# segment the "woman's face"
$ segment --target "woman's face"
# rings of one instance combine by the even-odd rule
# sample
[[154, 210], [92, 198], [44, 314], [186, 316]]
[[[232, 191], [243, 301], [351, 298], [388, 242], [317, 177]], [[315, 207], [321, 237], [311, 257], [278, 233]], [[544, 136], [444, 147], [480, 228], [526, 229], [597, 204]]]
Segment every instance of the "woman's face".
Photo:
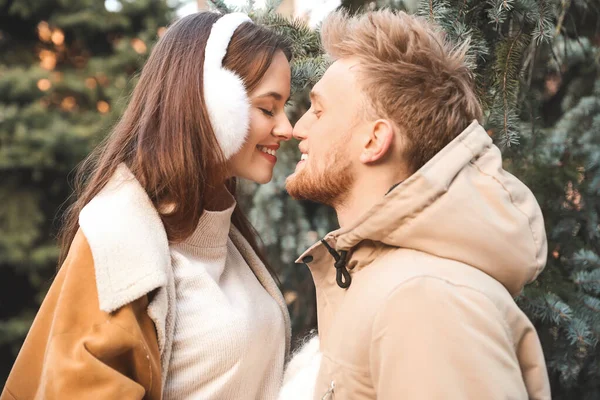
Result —
[[247, 139], [241, 150], [227, 162], [232, 176], [243, 178], [262, 184], [269, 182], [272, 177], [274, 167], [277, 161], [276, 152], [281, 142], [291, 139], [292, 127], [284, 111], [284, 107], [290, 95], [291, 72], [289, 63], [283, 52], [279, 51], [275, 55], [271, 64], [258, 85], [249, 95], [250, 107], [250, 124]]

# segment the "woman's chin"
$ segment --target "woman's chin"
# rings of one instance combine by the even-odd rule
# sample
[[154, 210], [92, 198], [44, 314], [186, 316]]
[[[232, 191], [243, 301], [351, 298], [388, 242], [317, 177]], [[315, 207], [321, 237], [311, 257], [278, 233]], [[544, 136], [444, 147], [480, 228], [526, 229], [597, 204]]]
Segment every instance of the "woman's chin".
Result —
[[273, 175], [272, 172], [267, 173], [265, 172], [266, 173], [248, 174], [244, 178], [258, 184], [265, 184], [269, 183], [272, 179]]
[[264, 178], [258, 179], [253, 179], [254, 182], [258, 184], [265, 184], [269, 183], [272, 179], [272, 175], [269, 176]]
[[266, 168], [262, 165], [248, 165], [243, 168], [237, 168], [233, 172], [233, 176], [253, 182], [259, 184], [264, 184], [268, 183], [272, 180], [273, 174], [273, 168]]

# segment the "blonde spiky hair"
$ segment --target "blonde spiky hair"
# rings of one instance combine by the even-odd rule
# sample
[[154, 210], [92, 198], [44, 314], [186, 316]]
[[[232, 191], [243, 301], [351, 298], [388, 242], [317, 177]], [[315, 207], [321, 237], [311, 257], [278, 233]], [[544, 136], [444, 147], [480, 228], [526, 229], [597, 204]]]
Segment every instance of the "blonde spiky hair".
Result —
[[473, 87], [473, 77], [465, 61], [468, 42], [457, 47], [448, 42], [440, 28], [422, 18], [388, 10], [381, 10], [350, 17], [345, 11], [332, 12], [323, 22], [321, 33], [323, 46], [328, 56], [334, 60], [352, 57], [359, 60], [359, 80], [369, 102], [372, 116], [391, 120], [398, 126], [406, 140], [405, 154], [410, 172], [416, 171], [458, 135], [475, 119], [481, 119], [481, 106]]

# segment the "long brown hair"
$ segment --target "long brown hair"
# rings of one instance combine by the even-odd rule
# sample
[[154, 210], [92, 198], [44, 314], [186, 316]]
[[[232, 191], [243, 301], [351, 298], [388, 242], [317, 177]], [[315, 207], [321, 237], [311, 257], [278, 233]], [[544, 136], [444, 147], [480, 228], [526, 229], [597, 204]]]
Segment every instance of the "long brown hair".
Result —
[[[212, 26], [220, 16], [212, 12], [202, 12], [187, 16], [174, 23], [157, 43], [143, 68], [126, 110], [110, 135], [79, 166], [75, 180], [75, 201], [64, 214], [64, 222], [59, 235], [61, 250], [59, 265], [63, 263], [79, 226], [78, 220], [81, 210], [105, 187], [120, 163], [125, 163], [144, 188], [157, 210], [166, 203], [176, 206], [167, 213], [160, 214], [169, 242], [178, 242], [188, 237], [194, 230], [204, 210], [206, 198], [225, 183], [235, 197], [235, 177], [225, 181], [227, 175], [226, 164], [210, 123], [203, 96], [204, 49]], [[268, 69], [276, 53], [281, 50], [290, 60], [291, 51], [287, 41], [266, 28], [252, 23], [243, 23], [236, 31], [231, 40], [223, 63], [224, 67], [237, 73], [243, 80], [248, 93], [256, 87]], [[231, 221], [243, 235], [268, 268], [267, 261], [258, 246], [256, 233], [240, 208], [236, 206]]]

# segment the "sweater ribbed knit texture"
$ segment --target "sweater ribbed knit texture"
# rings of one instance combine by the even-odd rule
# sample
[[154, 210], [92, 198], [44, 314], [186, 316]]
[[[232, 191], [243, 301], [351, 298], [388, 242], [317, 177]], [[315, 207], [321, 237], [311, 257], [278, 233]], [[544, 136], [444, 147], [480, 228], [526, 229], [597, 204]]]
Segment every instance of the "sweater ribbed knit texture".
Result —
[[170, 246], [175, 281], [177, 309], [172, 354], [164, 391], [164, 399], [275, 399], [281, 386], [285, 353], [285, 329], [282, 314], [277, 304], [262, 286], [229, 237], [231, 218], [236, 202], [231, 198], [232, 206], [222, 211], [205, 211], [202, 216], [194, 233], [184, 242]]

